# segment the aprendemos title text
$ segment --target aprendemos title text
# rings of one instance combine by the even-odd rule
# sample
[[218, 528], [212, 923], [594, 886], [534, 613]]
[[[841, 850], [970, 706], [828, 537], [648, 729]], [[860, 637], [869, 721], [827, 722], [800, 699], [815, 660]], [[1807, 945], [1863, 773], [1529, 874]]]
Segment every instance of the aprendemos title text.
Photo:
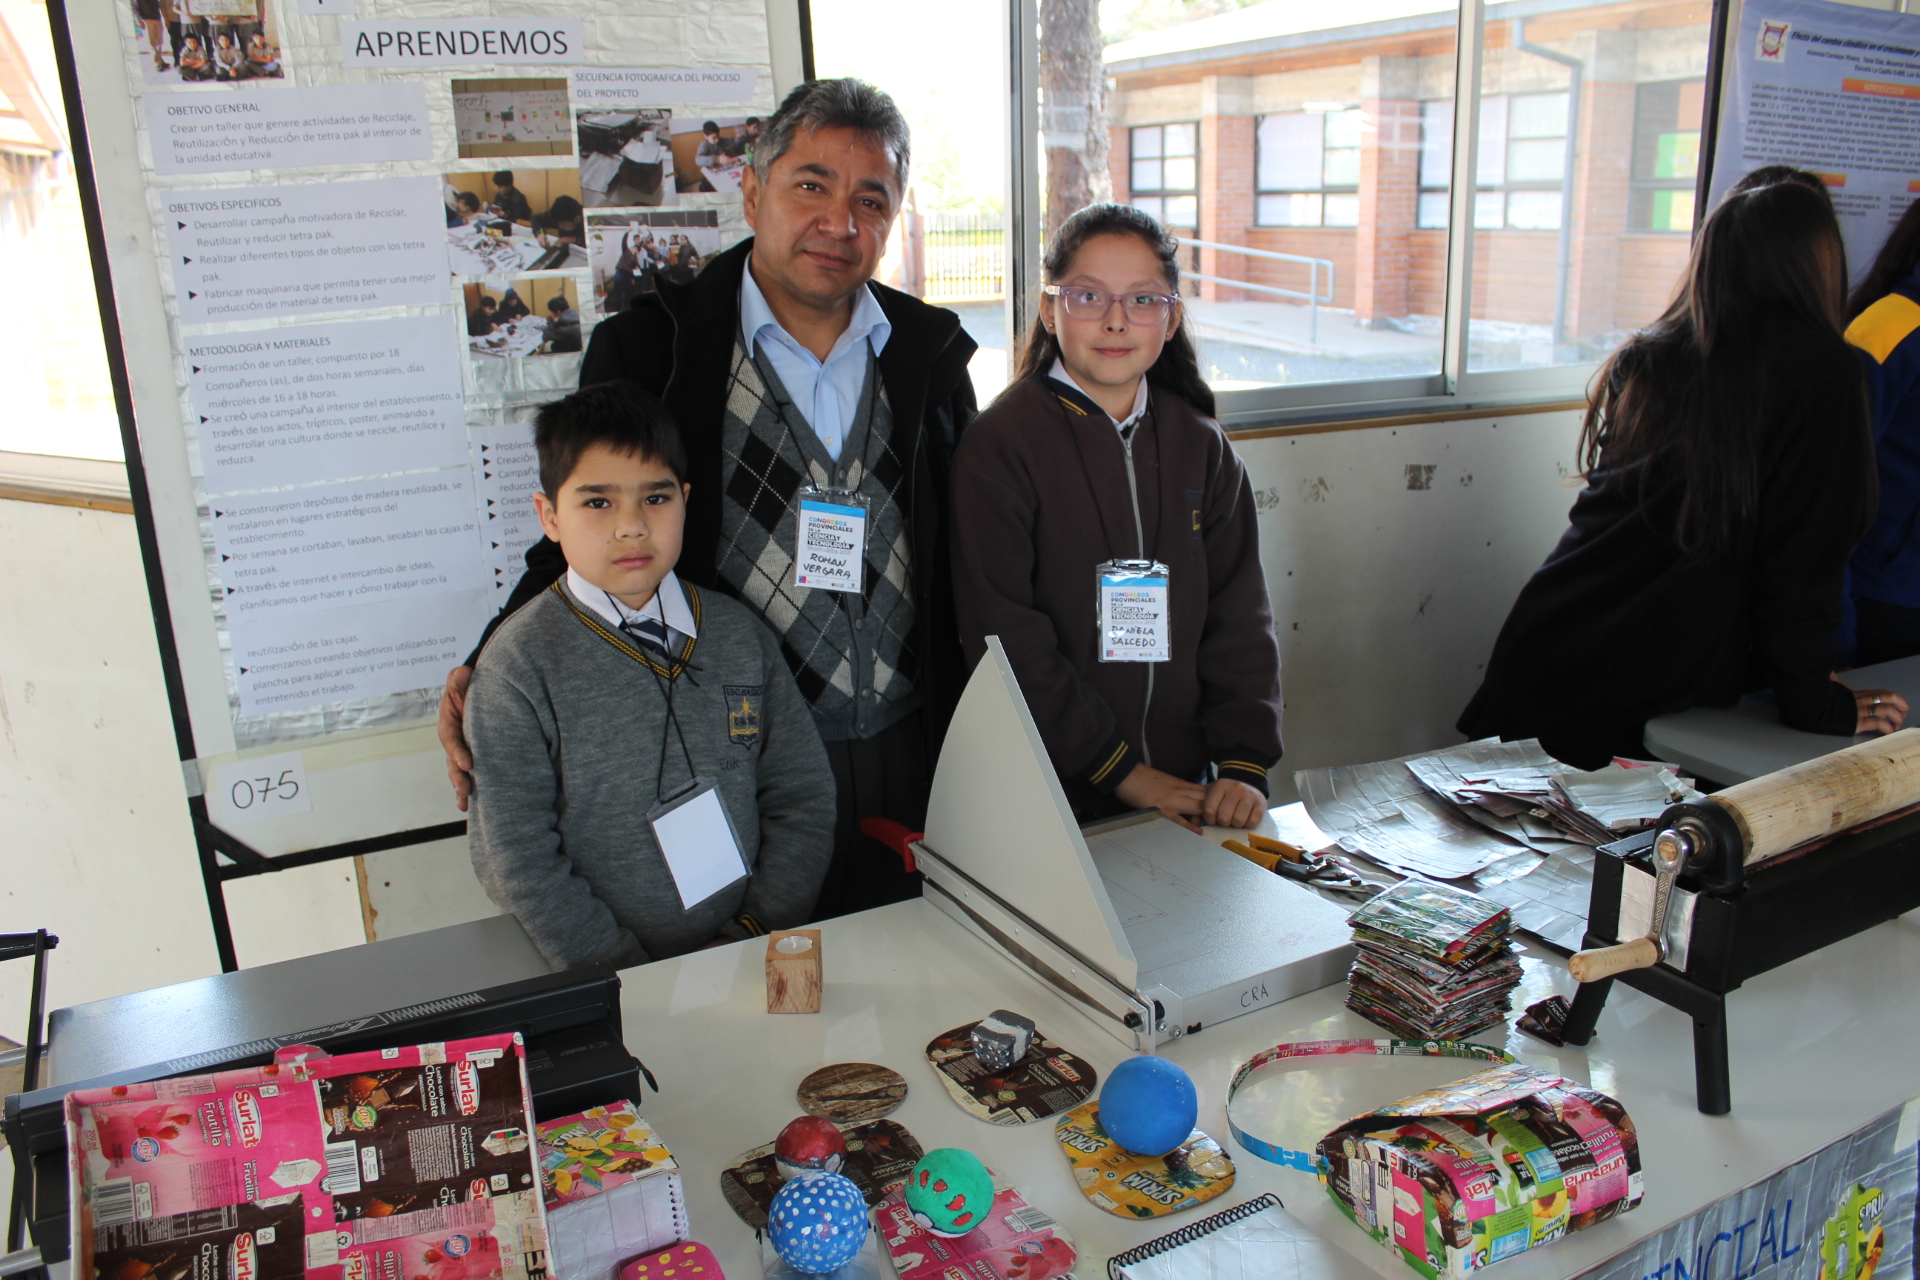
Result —
[[424, 30], [360, 31], [355, 38], [353, 57], [379, 58], [393, 56], [421, 58], [457, 58], [563, 57], [571, 53], [566, 30], [487, 28], [443, 31]]

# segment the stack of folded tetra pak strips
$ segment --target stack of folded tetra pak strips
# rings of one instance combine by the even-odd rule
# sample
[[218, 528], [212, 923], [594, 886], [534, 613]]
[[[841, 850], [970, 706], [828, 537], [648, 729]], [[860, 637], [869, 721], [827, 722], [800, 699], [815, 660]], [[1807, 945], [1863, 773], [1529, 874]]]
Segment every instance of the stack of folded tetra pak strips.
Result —
[[1349, 979], [1348, 1007], [1406, 1039], [1457, 1039], [1502, 1022], [1509, 1008], [1509, 996], [1521, 978], [1521, 968], [1507, 941], [1512, 923], [1509, 909], [1445, 884], [1409, 879], [1385, 890], [1349, 916], [1358, 953]]

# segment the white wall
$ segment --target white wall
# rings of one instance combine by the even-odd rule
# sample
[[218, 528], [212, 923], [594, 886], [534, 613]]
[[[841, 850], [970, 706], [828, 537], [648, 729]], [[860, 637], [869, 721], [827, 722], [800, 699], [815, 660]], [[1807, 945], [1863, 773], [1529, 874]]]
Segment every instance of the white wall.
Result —
[[1389, 758], [1461, 739], [1452, 726], [1477, 686], [1493, 640], [1518, 590], [1560, 537], [1578, 483], [1572, 480], [1579, 414], [1560, 412], [1237, 440], [1235, 446], [1248, 467], [1261, 514], [1262, 553], [1282, 645], [1287, 755], [1276, 775], [1276, 800], [1292, 800], [1292, 770]]
[[[0, 506], [0, 702], [0, 933], [46, 928], [61, 939], [49, 962], [49, 1007], [60, 1007], [218, 972], [132, 516], [99, 510], [8, 500]], [[233, 883], [228, 890], [237, 948], [242, 963], [260, 963], [358, 943], [364, 938], [352, 865], [342, 862]], [[18, 961], [0, 966], [0, 1036], [23, 1037], [30, 967]]]
[[[1478, 681], [1480, 669], [1514, 593], [1559, 536], [1569, 502], [1576, 415], [1567, 412], [1240, 440], [1258, 496], [1265, 558], [1284, 652], [1288, 754], [1276, 776], [1278, 799], [1290, 800], [1293, 768], [1381, 759], [1458, 739], [1451, 726]], [[0, 621], [0, 933], [45, 925], [63, 938], [52, 965], [51, 1000], [57, 1007], [216, 971], [130, 516], [0, 500], [0, 596], [12, 603]], [[350, 861], [233, 882], [228, 894], [241, 963], [257, 964], [362, 941], [361, 897]], [[466, 864], [461, 841], [369, 856], [366, 889], [378, 936], [392, 936], [494, 913]], [[17, 1037], [25, 1018], [26, 970], [0, 965], [0, 1033]]]

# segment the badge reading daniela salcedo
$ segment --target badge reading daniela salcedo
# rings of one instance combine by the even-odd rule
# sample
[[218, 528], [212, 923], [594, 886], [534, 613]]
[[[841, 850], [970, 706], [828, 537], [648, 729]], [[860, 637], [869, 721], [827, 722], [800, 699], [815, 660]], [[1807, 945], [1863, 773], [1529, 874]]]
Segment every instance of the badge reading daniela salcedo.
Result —
[[1112, 1139], [1098, 1123], [1099, 1103], [1095, 1099], [1063, 1116], [1054, 1133], [1072, 1167], [1076, 1183], [1089, 1200], [1107, 1212], [1127, 1218], [1154, 1218], [1192, 1207], [1219, 1196], [1231, 1187], [1236, 1176], [1234, 1164], [1215, 1140], [1196, 1129], [1185, 1142], [1164, 1156], [1152, 1157], [1128, 1151]]

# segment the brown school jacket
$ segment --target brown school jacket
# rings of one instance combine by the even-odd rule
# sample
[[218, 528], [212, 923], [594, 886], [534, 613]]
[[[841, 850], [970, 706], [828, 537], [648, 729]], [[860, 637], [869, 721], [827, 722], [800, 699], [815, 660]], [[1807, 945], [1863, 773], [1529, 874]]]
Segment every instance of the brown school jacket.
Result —
[[[1282, 756], [1279, 654], [1261, 562], [1253, 497], [1247, 474], [1219, 425], [1161, 387], [1151, 387], [1148, 414], [1133, 429], [1132, 455], [1146, 547], [1138, 545], [1123, 439], [1109, 416], [1075, 388], [1043, 377], [1014, 384], [970, 425], [953, 460], [953, 565], [957, 616], [968, 669], [985, 653], [985, 636], [999, 635], [1057, 772], [1083, 818], [1117, 810], [1111, 792], [1139, 762], [1196, 781], [1209, 769], [1267, 791], [1267, 770]], [[1111, 558], [1138, 558], [1142, 552], [1170, 568], [1172, 661], [1156, 664], [1099, 662], [1095, 566]]]

